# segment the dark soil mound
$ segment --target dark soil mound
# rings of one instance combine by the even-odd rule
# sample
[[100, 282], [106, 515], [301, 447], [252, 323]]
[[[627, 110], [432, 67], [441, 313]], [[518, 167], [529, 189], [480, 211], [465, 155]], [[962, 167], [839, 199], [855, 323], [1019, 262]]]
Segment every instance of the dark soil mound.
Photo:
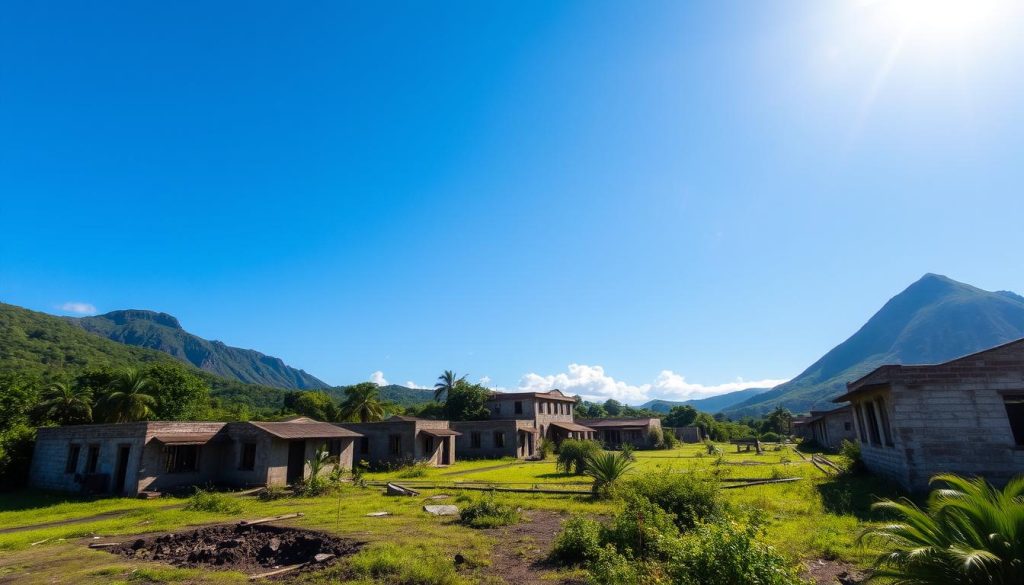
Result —
[[188, 533], [174, 533], [141, 539], [112, 548], [110, 552], [134, 559], [160, 561], [185, 567], [215, 566], [247, 572], [254, 572], [313, 561], [322, 567], [339, 558], [353, 554], [358, 551], [362, 543], [352, 541], [313, 531], [264, 525], [247, 526], [223, 525], [203, 528]]

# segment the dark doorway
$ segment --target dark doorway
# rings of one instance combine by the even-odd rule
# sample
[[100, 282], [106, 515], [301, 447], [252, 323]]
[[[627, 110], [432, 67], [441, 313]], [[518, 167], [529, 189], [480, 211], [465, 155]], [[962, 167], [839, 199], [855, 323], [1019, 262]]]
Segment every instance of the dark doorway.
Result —
[[305, 458], [305, 440], [294, 440], [289, 443], [288, 459], [286, 480], [288, 484], [293, 484], [302, 480], [304, 476]]
[[124, 492], [125, 488], [128, 465], [129, 458], [131, 450], [131, 445], [123, 444], [118, 447], [118, 453], [115, 471], [113, 491], [119, 494]]
[[423, 439], [423, 452], [424, 458], [432, 460], [434, 455], [434, 445], [433, 438], [429, 436], [425, 436]]
[[441, 465], [451, 465], [451, 460], [450, 448], [451, 446], [452, 440], [450, 437], [441, 439]]

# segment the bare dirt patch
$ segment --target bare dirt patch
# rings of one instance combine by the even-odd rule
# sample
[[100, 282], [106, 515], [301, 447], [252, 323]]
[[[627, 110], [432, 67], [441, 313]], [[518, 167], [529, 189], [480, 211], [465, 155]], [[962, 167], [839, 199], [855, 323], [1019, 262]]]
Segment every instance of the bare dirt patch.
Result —
[[805, 568], [804, 577], [810, 579], [817, 585], [860, 585], [868, 576], [851, 564], [836, 560], [817, 559], [805, 562]]
[[573, 581], [553, 580], [550, 573], [558, 568], [548, 563], [547, 558], [555, 538], [561, 530], [564, 519], [561, 515], [549, 511], [533, 510], [524, 515], [524, 521], [510, 526], [483, 530], [499, 541], [492, 551], [491, 565], [487, 568], [487, 573], [503, 580], [508, 584], [523, 585], [549, 585], [574, 583]]
[[310, 567], [320, 568], [358, 551], [362, 543], [341, 538], [319, 532], [263, 524], [252, 526], [222, 525], [202, 528], [193, 531], [140, 538], [109, 548], [110, 552], [135, 560], [159, 561], [182, 567], [216, 567], [251, 573], [258, 573], [281, 567], [310, 563]]

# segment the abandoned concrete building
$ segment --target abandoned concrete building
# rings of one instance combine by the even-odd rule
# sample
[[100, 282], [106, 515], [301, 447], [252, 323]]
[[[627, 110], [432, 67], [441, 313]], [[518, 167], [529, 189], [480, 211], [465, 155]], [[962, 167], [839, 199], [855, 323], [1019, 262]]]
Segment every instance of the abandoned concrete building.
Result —
[[849, 404], [829, 411], [811, 411], [809, 417], [800, 424], [804, 429], [805, 438], [812, 440], [822, 447], [832, 451], [838, 451], [843, 440], [854, 442], [856, 438], [854, 427], [852, 409]]
[[865, 465], [872, 471], [893, 479], [912, 491], [927, 489], [929, 477], [942, 472], [981, 476], [996, 484], [1003, 484], [1015, 475], [1024, 473], [1024, 338], [937, 365], [885, 365], [848, 384], [846, 393], [836, 398], [836, 402], [849, 402], [853, 410], [854, 427]]
[[286, 485], [308, 476], [307, 462], [321, 446], [326, 447], [332, 459], [329, 466], [352, 467], [353, 443], [360, 435], [344, 428], [306, 418], [297, 418], [286, 422], [145, 422], [114, 424], [97, 424], [42, 428], [38, 430], [29, 476], [30, 485], [47, 490], [133, 495], [143, 492], [159, 492], [206, 484], [220, 484], [240, 487]]
[[649, 445], [653, 433], [661, 432], [661, 421], [657, 418], [610, 418], [606, 419], [590, 419], [580, 420], [579, 423], [596, 431], [596, 439], [607, 447], [612, 449], [620, 447], [624, 444], [630, 444], [637, 447], [641, 447]]
[[431, 465], [449, 465], [454, 463], [456, 449], [455, 438], [459, 436], [458, 432], [450, 428], [448, 421], [424, 419], [406, 416], [392, 416], [384, 421], [364, 423], [339, 423], [338, 427], [347, 429], [361, 436], [355, 445], [354, 462], [364, 461], [375, 466], [383, 464], [400, 465], [416, 461], [425, 462]]

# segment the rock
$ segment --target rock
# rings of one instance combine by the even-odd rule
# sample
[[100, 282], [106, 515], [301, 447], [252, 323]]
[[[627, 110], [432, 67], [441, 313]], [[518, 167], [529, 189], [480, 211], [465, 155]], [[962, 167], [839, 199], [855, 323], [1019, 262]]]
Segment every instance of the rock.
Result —
[[441, 516], [458, 515], [459, 511], [457, 507], [453, 505], [426, 505], [422, 508], [428, 513], [434, 515]]
[[385, 495], [392, 496], [416, 496], [420, 495], [419, 492], [393, 483], [387, 483]]
[[280, 539], [276, 537], [272, 537], [269, 541], [267, 546], [271, 551], [276, 552], [280, 549], [281, 543]]
[[464, 563], [465, 563], [465, 558], [462, 554], [458, 553], [454, 556], [454, 561], [456, 565], [460, 565]]
[[318, 563], [324, 562], [332, 558], [334, 558], [335, 554], [319, 553], [314, 556], [314, 561]]
[[380, 517], [392, 515], [391, 514], [390, 512], [383, 511], [379, 511], [381, 512], [372, 512], [365, 515], [365, 516], [370, 517]]

